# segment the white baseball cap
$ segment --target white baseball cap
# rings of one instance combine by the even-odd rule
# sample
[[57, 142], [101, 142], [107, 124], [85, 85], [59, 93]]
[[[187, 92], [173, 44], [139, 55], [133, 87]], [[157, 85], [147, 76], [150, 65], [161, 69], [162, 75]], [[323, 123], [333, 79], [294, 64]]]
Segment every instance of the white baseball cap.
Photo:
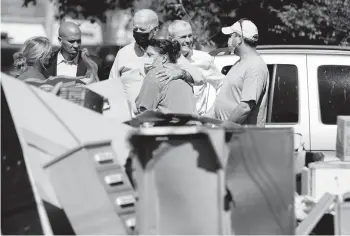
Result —
[[[226, 35], [229, 35], [235, 32], [247, 39], [254, 41], [257, 41], [258, 39], [258, 30], [256, 26], [252, 21], [244, 19], [241, 20], [236, 22], [231, 26], [225, 27], [222, 28], [222, 33]], [[243, 34], [242, 32], [243, 29]]]

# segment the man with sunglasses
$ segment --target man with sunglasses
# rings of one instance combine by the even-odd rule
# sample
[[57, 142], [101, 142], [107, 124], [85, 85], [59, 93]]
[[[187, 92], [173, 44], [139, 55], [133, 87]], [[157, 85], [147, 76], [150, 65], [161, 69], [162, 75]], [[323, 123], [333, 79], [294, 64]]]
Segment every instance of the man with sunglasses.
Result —
[[222, 28], [223, 34], [230, 35], [228, 42], [229, 49], [235, 54], [240, 57], [239, 61], [229, 71], [217, 96], [214, 107], [214, 116], [219, 119], [225, 120], [244, 125], [254, 125], [263, 127], [266, 121], [267, 99], [267, 93], [269, 85], [269, 72], [266, 64], [256, 50], [258, 39], [258, 30], [254, 23], [246, 19], [242, 19], [231, 26]]
[[[81, 40], [81, 31], [78, 25], [70, 21], [66, 21], [61, 24], [59, 28], [59, 35], [58, 39], [61, 46], [59, 50], [55, 51], [52, 55], [50, 66], [47, 71], [48, 75], [46, 76], [55, 76], [73, 78], [86, 76], [88, 69], [87, 67], [90, 66], [82, 59]], [[95, 56], [88, 53], [86, 49], [83, 49], [84, 53], [94, 62], [96, 63], [98, 72], [99, 74], [101, 71], [101, 62], [99, 58]]]
[[[109, 79], [120, 81], [124, 90], [125, 95], [132, 113], [136, 113], [137, 112], [135, 100], [139, 93], [146, 74], [152, 67], [151, 63], [153, 60], [145, 53], [151, 39], [155, 37], [159, 27], [159, 22], [157, 14], [153, 11], [149, 9], [143, 9], [136, 12], [133, 18], [133, 35], [135, 42], [125, 46], [121, 49], [118, 52], [109, 75]], [[171, 67], [169, 66], [157, 73], [157, 78], [161, 80], [166, 80], [181, 79], [193, 84], [201, 84], [204, 79], [201, 73], [182, 56], [179, 59], [176, 65]]]

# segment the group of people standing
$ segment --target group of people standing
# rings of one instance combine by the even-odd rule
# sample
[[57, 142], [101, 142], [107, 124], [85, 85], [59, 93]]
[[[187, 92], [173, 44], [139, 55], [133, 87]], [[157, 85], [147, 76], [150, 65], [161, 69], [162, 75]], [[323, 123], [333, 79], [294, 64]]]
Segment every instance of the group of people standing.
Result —
[[[124, 94], [132, 114], [136, 115], [147, 110], [156, 110], [162, 112], [182, 113], [203, 115], [243, 125], [249, 125], [264, 126], [266, 121], [267, 101], [269, 82], [269, 72], [267, 66], [256, 50], [258, 39], [258, 30], [254, 23], [247, 19], [242, 19], [227, 27], [222, 27], [222, 33], [229, 36], [228, 41], [228, 47], [231, 52], [237, 55], [239, 59], [225, 77], [214, 64], [214, 58], [207, 53], [194, 49], [194, 37], [191, 24], [183, 20], [175, 20], [168, 26], [168, 39], [157, 39], [156, 35], [159, 25], [157, 14], [153, 11], [148, 9], [142, 9], [135, 13], [133, 20], [133, 34], [135, 42], [125, 46], [118, 51], [109, 75], [109, 80], [115, 80], [122, 85], [123, 91], [116, 91]], [[44, 37], [35, 37], [27, 40], [21, 51], [14, 54], [14, 76], [25, 82], [35, 80], [43, 82], [59, 78], [81, 80], [86, 84], [98, 82], [102, 68], [100, 59], [81, 47], [81, 32], [78, 26], [72, 22], [63, 22], [59, 28], [59, 40], [61, 47], [53, 53], [50, 41]], [[304, 203], [309, 203], [310, 207], [296, 207], [296, 215], [301, 219], [306, 217], [305, 213], [311, 209], [315, 202], [301, 196], [295, 196]]]
[[[240, 124], [264, 126], [265, 122], [267, 103], [267, 94], [269, 83], [269, 74], [267, 66], [256, 51], [256, 47], [258, 40], [258, 29], [249, 19], [242, 19], [231, 26], [222, 28], [222, 34], [229, 35], [228, 48], [240, 58], [225, 77], [214, 64], [214, 58], [207, 53], [194, 49], [194, 36], [191, 24], [183, 20], [175, 20], [168, 26], [168, 38], [159, 40], [156, 36], [160, 25], [157, 14], [149, 9], [143, 9], [136, 12], [133, 18], [133, 34], [135, 42], [125, 46], [118, 51], [109, 75], [109, 80], [115, 80], [122, 84], [123, 92], [128, 103], [132, 115], [136, 115], [146, 110], [155, 110], [163, 112], [184, 113], [203, 115]], [[53, 53], [49, 39], [42, 37], [35, 37], [26, 41], [22, 50], [14, 55], [14, 63], [15, 75], [20, 79], [26, 81], [33, 78], [42, 81], [51, 80], [58, 77], [81, 79], [88, 83], [98, 82], [101, 69], [101, 60], [95, 56], [89, 54], [86, 49], [81, 49], [81, 32], [78, 26], [71, 22], [63, 22], [59, 29], [59, 41], [61, 45], [59, 50]]]

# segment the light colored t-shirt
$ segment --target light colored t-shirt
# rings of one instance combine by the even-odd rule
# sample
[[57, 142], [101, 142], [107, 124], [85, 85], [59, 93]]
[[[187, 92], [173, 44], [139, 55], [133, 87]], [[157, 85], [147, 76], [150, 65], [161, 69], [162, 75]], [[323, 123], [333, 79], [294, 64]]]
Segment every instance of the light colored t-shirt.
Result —
[[145, 59], [147, 56], [142, 48], [135, 43], [130, 44], [125, 46], [119, 50], [117, 54], [114, 62], [110, 72], [109, 79], [112, 79], [118, 81], [123, 89], [123, 91], [115, 91], [119, 93], [123, 92], [127, 101], [129, 108], [132, 113], [135, 113], [136, 107], [134, 103], [135, 99], [139, 92], [142, 85], [143, 80], [145, 76], [144, 63], [145, 65]]
[[193, 94], [192, 88], [189, 84], [182, 80], [173, 80], [168, 83], [162, 82], [156, 79], [156, 73], [161, 68], [157, 68], [150, 71], [147, 75], [143, 82], [140, 92], [136, 100], [136, 106], [139, 112], [143, 112], [145, 110], [156, 110], [165, 113], [175, 113], [192, 114], [196, 114], [196, 110], [195, 101]]
[[200, 71], [204, 77], [204, 83], [201, 85], [197, 85], [193, 86], [194, 94], [196, 100], [196, 104], [197, 110], [199, 115], [205, 115], [213, 106], [215, 102], [216, 96], [222, 84], [222, 82], [225, 76], [221, 74], [219, 70], [216, 66], [214, 62], [214, 58], [207, 53], [202, 51], [197, 50], [193, 50], [192, 55], [188, 59], [192, 65], [196, 67]]
[[237, 106], [242, 102], [255, 101], [255, 106], [251, 111], [243, 124], [250, 125], [264, 126], [266, 121], [267, 103], [267, 93], [269, 85], [269, 72], [266, 64], [261, 57], [257, 55], [257, 56], [250, 57], [244, 60], [239, 60], [231, 69], [224, 80], [223, 84], [215, 102], [214, 113], [215, 117], [222, 120], [228, 120], [230, 116]]

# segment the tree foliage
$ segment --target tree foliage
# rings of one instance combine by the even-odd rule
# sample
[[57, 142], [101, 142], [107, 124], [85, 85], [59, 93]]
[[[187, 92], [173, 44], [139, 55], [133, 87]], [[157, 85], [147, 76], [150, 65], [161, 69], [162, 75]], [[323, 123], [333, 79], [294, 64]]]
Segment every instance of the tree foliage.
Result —
[[[61, 19], [68, 16], [79, 19], [88, 19], [92, 21], [98, 20], [102, 22], [106, 22], [107, 16], [106, 14], [108, 10], [112, 10], [118, 7], [123, 9], [130, 8], [134, 5], [132, 0], [47, 0], [54, 3], [58, 10], [56, 18]], [[32, 4], [36, 5], [36, 0], [23, 0], [23, 6], [27, 7], [28, 5]]]
[[[62, 18], [68, 15], [77, 18], [82, 18], [94, 20], [106, 21], [106, 13], [110, 10], [117, 8], [134, 10], [142, 8], [151, 8], [159, 13], [161, 23], [164, 31], [170, 21], [177, 19], [187, 19], [192, 25], [199, 43], [203, 45], [210, 45], [225, 46], [227, 39], [221, 33], [221, 26], [229, 25], [241, 18], [249, 18], [258, 26], [259, 30], [260, 44], [336, 44], [350, 45], [350, 0], [306, 0], [302, 1], [298, 0], [220, 0], [48, 0], [54, 2], [58, 8], [58, 18]], [[24, 7], [31, 3], [35, 3], [36, 0], [24, 0]]]
[[277, 17], [281, 20], [282, 24], [271, 28], [271, 31], [277, 34], [287, 34], [294, 38], [299, 37], [305, 37], [310, 40], [317, 41], [326, 44], [335, 44], [350, 45], [350, 0], [308, 0], [302, 2], [301, 6], [297, 4], [292, 4], [284, 6], [280, 9], [271, 8], [272, 11], [275, 12]]

